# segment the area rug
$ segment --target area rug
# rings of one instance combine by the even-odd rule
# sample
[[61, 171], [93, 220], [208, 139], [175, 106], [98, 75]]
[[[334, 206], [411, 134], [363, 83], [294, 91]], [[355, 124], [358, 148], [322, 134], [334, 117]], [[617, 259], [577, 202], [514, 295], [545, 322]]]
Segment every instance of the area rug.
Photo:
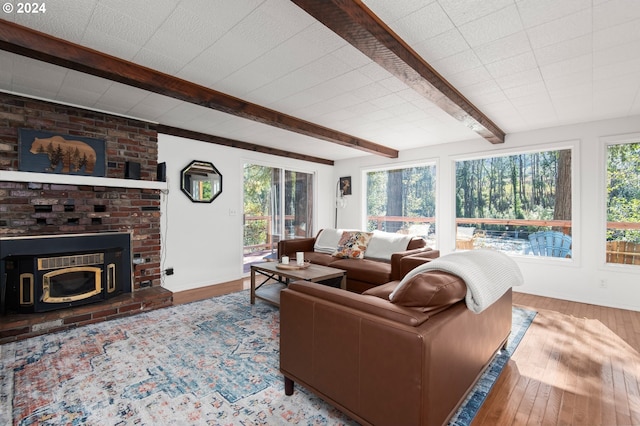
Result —
[[[37, 425], [264, 425], [287, 424], [312, 425], [356, 425], [358, 424], [298, 385], [292, 396], [285, 396], [282, 376], [279, 372], [279, 310], [265, 303], [249, 304], [249, 294], [245, 291], [187, 304], [163, 309], [0, 346], [0, 424]], [[526, 331], [535, 313], [514, 307], [514, 324], [509, 349], [496, 357], [489, 370], [454, 419], [456, 426], [469, 424], [505, 363]]]

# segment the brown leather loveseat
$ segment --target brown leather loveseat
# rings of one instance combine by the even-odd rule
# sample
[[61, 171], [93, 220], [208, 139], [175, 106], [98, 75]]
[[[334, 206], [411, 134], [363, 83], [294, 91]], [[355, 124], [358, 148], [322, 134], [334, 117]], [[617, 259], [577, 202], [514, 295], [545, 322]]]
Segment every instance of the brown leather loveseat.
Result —
[[394, 281], [361, 294], [301, 281], [293, 283], [280, 294], [280, 368], [285, 378], [285, 394], [293, 393], [294, 382], [312, 391], [326, 401], [364, 425], [443, 425], [453, 415], [493, 356], [506, 343], [512, 323], [512, 293], [511, 288], [479, 315], [468, 309], [465, 303], [466, 284], [458, 276], [439, 271], [429, 271], [415, 275], [390, 302], [389, 295], [400, 281]]
[[[441, 252], [427, 247], [425, 239], [418, 237], [410, 237], [383, 232], [376, 232], [363, 259], [344, 258], [334, 257], [331, 253], [336, 249], [337, 239], [333, 242], [318, 246], [321, 235], [325, 236], [329, 233], [340, 234], [343, 230], [328, 229], [320, 231], [315, 238], [306, 238], [282, 240], [278, 243], [278, 256], [281, 257], [285, 255], [295, 259], [296, 252], [304, 252], [305, 259], [313, 263], [345, 270], [347, 279], [347, 290], [360, 293], [377, 286], [402, 278], [400, 260], [405, 256], [419, 254], [426, 258], [437, 258]], [[391, 250], [383, 254], [386, 241], [405, 237], [401, 247], [396, 251]], [[374, 254], [374, 244], [376, 244], [378, 257]], [[388, 247], [394, 247], [390, 241]]]

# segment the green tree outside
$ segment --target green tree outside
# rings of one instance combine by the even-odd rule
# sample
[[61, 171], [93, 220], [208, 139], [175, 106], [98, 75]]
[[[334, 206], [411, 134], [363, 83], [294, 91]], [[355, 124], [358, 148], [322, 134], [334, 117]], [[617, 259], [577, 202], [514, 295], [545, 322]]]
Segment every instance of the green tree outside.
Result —
[[[624, 144], [610, 145], [608, 149], [607, 172], [607, 220], [614, 222], [623, 222], [640, 223], [640, 143], [628, 143]], [[640, 244], [640, 230], [607, 229], [607, 241], [627, 241]]]

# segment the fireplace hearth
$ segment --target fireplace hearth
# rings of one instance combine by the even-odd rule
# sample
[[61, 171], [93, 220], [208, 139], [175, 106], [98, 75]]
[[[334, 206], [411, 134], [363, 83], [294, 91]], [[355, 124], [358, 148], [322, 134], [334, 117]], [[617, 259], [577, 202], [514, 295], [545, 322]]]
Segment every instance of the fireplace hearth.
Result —
[[132, 275], [131, 234], [124, 232], [107, 232], [107, 233], [17, 237], [0, 238], [0, 313], [34, 313], [51, 311], [104, 301], [124, 293], [130, 293], [132, 289]]

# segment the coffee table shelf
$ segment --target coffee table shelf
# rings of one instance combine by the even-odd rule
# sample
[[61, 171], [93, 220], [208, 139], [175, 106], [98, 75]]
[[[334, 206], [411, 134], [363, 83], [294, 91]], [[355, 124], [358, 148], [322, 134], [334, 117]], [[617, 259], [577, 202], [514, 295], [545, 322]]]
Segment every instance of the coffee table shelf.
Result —
[[280, 304], [280, 291], [288, 286], [284, 283], [276, 282], [271, 283], [267, 283], [263, 285], [255, 291], [255, 298], [271, 303], [277, 306], [281, 305]]

